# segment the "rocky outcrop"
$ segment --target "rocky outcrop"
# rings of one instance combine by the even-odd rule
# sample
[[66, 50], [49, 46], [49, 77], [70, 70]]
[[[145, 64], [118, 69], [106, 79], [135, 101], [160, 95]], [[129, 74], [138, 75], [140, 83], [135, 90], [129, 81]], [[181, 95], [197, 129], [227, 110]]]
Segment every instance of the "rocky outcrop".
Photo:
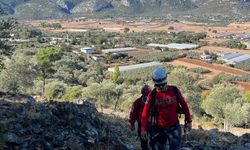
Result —
[[[47, 150], [58, 149], [62, 150], [67, 149], [82, 150], [86, 149], [91, 150], [134, 150], [139, 149], [139, 142], [135, 140], [135, 135], [130, 132], [128, 120], [117, 117], [104, 115], [98, 112], [94, 105], [87, 101], [83, 101], [79, 100], [74, 103], [53, 101], [47, 102], [37, 101], [30, 96], [22, 95], [15, 96], [11, 95], [7, 95], [4, 93], [0, 93], [0, 149], [20, 149], [25, 150], [42, 149]], [[193, 129], [189, 134], [183, 135], [182, 150], [250, 150], [250, 134], [245, 134], [240, 137], [234, 135], [228, 132], [220, 132], [218, 129], [206, 130], [201, 129], [197, 130]]]
[[39, 149], [49, 150], [54, 149], [75, 149], [73, 150], [82, 149], [112, 149], [127, 150], [129, 148], [124, 139], [121, 139], [113, 130], [108, 123], [103, 120], [101, 115], [97, 113], [97, 111], [93, 104], [86, 101], [81, 104], [76, 104], [64, 102], [55, 102], [37, 103], [33, 101], [19, 101], [14, 102], [9, 100], [1, 99], [0, 102], [0, 110], [1, 130], [0, 136], [3, 136], [5, 144], [1, 145], [5, 149], [20, 149], [24, 150]]

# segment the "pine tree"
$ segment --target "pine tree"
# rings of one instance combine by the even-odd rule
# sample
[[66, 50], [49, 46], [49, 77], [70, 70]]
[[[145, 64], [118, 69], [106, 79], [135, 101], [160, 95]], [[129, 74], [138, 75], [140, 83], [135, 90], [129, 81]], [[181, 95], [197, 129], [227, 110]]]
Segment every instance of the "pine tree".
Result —
[[45, 86], [46, 81], [45, 83], [46, 77], [47, 79], [49, 75], [55, 72], [55, 70], [51, 67], [53, 66], [53, 62], [60, 59], [62, 55], [61, 51], [52, 47], [47, 47], [49, 48], [46, 48], [39, 50], [37, 54], [36, 53], [37, 63], [42, 74], [41, 77], [43, 81], [42, 96], [44, 96]]

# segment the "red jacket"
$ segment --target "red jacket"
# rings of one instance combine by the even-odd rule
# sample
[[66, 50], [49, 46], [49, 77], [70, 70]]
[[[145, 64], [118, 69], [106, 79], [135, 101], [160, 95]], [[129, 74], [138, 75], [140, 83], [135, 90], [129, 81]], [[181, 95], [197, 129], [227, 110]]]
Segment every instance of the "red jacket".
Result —
[[[173, 87], [168, 85], [167, 87], [167, 91], [162, 92], [156, 91], [156, 97], [155, 95], [156, 101], [155, 106], [158, 113], [159, 123], [160, 127], [166, 128], [167, 127], [171, 127], [179, 122], [178, 117], [177, 108], [178, 102], [174, 92]], [[153, 104], [152, 103], [152, 91], [148, 96], [148, 100], [143, 110], [141, 121], [141, 130], [142, 132], [146, 131], [147, 121], [148, 123], [150, 111]], [[187, 104], [179, 90], [178, 95], [180, 103], [182, 106], [185, 116], [185, 120], [190, 121], [191, 119], [190, 112]]]
[[143, 98], [142, 95], [141, 97], [134, 101], [134, 102], [131, 109], [130, 115], [130, 119], [129, 121], [132, 126], [133, 126], [135, 122], [136, 120], [139, 124], [141, 120], [141, 117], [144, 106], [145, 103], [142, 98]]

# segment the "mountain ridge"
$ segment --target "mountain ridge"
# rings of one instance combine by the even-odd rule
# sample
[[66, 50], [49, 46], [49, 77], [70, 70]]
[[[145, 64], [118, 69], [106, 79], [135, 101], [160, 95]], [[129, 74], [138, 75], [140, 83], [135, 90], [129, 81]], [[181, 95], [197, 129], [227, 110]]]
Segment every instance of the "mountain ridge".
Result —
[[80, 16], [96, 16], [106, 14], [109, 16], [141, 16], [151, 14], [155, 16], [165, 16], [168, 14], [176, 14], [198, 16], [205, 15], [203, 14], [210, 15], [232, 16], [237, 17], [246, 17], [250, 9], [250, 0], [55, 0], [42, 0], [44, 1], [36, 0], [2, 0], [0, 3], [8, 14], [21, 19], [35, 19], [58, 18]]

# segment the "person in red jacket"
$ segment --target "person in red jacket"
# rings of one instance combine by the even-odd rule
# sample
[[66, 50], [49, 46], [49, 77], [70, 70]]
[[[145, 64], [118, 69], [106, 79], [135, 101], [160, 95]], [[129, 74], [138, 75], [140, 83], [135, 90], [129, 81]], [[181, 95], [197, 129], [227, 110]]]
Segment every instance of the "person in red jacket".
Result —
[[[181, 93], [178, 89], [174, 90], [175, 87], [167, 84], [167, 76], [166, 71], [162, 68], [158, 68], [154, 70], [152, 78], [155, 84], [155, 88], [148, 96], [148, 100], [145, 105], [142, 113], [141, 124], [141, 132], [142, 138], [147, 139], [147, 134], [146, 129], [148, 122], [149, 118], [152, 114], [152, 109], [154, 109], [156, 113], [153, 120], [151, 124], [155, 126], [153, 133], [150, 138], [150, 144], [153, 149], [157, 148], [159, 150], [164, 150], [166, 147], [166, 143], [168, 139], [169, 145], [169, 150], [179, 150], [181, 145], [181, 128], [178, 117], [178, 113], [179, 103], [181, 106], [182, 111], [185, 115], [185, 131], [190, 131], [192, 128], [192, 122], [190, 112], [188, 106]], [[154, 95], [154, 98], [151, 96]]]
[[142, 139], [141, 136], [141, 116], [144, 106], [145, 102], [147, 101], [147, 97], [148, 95], [151, 91], [151, 89], [149, 85], [146, 84], [142, 87], [141, 92], [141, 97], [135, 100], [132, 106], [130, 114], [130, 119], [129, 121], [131, 125], [131, 130], [134, 131], [135, 129], [135, 122], [137, 122], [138, 128], [138, 136], [140, 140], [141, 144], [141, 149], [144, 150], [148, 150], [148, 143], [147, 139]]

